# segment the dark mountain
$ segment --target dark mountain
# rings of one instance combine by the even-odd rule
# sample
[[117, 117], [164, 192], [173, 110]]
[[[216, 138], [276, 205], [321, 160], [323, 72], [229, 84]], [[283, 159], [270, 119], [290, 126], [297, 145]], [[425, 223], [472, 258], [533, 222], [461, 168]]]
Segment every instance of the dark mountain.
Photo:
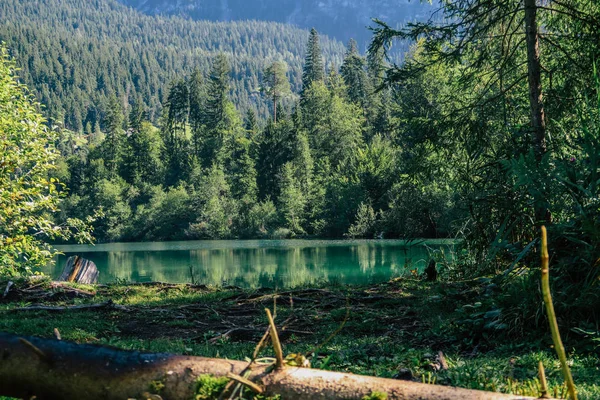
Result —
[[315, 27], [318, 31], [346, 42], [352, 37], [364, 46], [372, 36], [366, 27], [371, 24], [371, 18], [378, 18], [397, 25], [405, 22], [426, 19], [434, 8], [430, 5], [416, 0], [176, 0], [118, 0], [125, 4], [149, 14], [180, 15], [190, 17], [197, 20], [224, 21], [255, 19], [293, 24], [303, 28]]
[[[153, 121], [158, 121], [165, 95], [171, 80], [187, 76], [195, 67], [206, 73], [214, 56], [220, 52], [225, 53], [232, 68], [231, 97], [242, 111], [249, 107], [256, 108], [262, 116], [267, 114], [267, 102], [259, 92], [262, 72], [268, 64], [275, 60], [283, 60], [289, 65], [288, 75], [296, 92], [300, 87], [304, 54], [308, 37], [308, 31], [280, 23], [253, 21], [223, 22], [194, 21], [174, 16], [148, 16], [112, 0], [41, 0], [37, 1], [1, 0], [0, 5], [0, 42], [5, 42], [20, 69], [19, 75], [45, 106], [45, 115], [56, 122], [78, 130], [102, 120], [105, 105], [112, 94], [116, 94], [126, 108], [137, 97], [142, 97]], [[340, 66], [345, 49], [341, 42], [321, 37], [324, 59]]]

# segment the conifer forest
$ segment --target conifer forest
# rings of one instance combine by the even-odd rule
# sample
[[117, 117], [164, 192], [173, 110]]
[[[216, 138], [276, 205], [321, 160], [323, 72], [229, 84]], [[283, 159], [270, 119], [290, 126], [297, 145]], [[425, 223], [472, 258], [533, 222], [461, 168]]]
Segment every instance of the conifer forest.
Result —
[[0, 399], [437, 399], [600, 399], [600, 3], [596, 0], [447, 0], [409, 4], [403, 0], [258, 1], [0, 0], [0, 355]]

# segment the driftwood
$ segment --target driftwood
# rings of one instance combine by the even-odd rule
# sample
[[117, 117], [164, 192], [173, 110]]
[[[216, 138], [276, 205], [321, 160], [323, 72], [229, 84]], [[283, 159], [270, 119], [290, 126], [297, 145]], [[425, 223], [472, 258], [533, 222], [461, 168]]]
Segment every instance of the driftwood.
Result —
[[19, 288], [11, 281], [7, 286], [1, 299], [6, 299], [12, 301], [19, 300], [27, 302], [43, 302], [59, 301], [77, 298], [91, 298], [96, 295], [95, 291], [91, 291], [73, 287], [64, 282], [50, 282], [45, 280], [41, 282], [34, 282], [22, 283]]
[[53, 293], [49, 293], [46, 300], [59, 299], [70, 298], [68, 299], [77, 298], [90, 298], [95, 296], [97, 294], [94, 292], [85, 290], [68, 286], [68, 285], [61, 282], [53, 282], [49, 285], [51, 289], [57, 289], [59, 290]]
[[95, 284], [98, 278], [99, 272], [95, 264], [91, 261], [78, 256], [73, 256], [68, 258], [64, 269], [59, 279], [59, 281], [75, 282], [85, 284]]
[[[0, 333], [0, 352], [2, 359], [0, 366], [0, 395], [27, 398], [34, 396], [44, 399], [114, 399], [141, 398], [157, 382], [164, 386], [160, 394], [161, 398], [174, 400], [194, 398], [194, 389], [199, 375], [225, 376], [239, 375], [248, 366], [246, 362], [164, 354], [155, 354], [125, 351], [94, 345], [82, 345], [61, 341]], [[533, 398], [372, 377], [295, 367], [286, 367], [272, 371], [265, 365], [254, 365], [245, 378], [259, 386], [267, 397], [278, 394], [284, 399], [361, 399], [376, 392], [387, 393], [387, 399], [418, 400], [511, 400]]]

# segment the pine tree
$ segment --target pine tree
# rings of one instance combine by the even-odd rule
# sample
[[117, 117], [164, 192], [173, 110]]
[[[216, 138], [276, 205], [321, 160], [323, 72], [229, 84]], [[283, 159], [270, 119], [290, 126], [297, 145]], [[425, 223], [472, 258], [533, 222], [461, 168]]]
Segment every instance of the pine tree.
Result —
[[123, 131], [123, 111], [120, 104], [115, 95], [111, 95], [107, 108], [104, 122], [106, 134], [105, 140], [102, 144], [102, 154], [104, 162], [110, 176], [112, 177], [116, 175], [121, 156], [124, 132]]
[[295, 175], [303, 194], [308, 198], [312, 189], [312, 183], [314, 164], [307, 136], [305, 132], [301, 130], [296, 130], [295, 135], [295, 139], [296, 141], [292, 160], [295, 170]]
[[294, 128], [289, 120], [285, 119], [281, 119], [277, 126], [270, 120], [259, 138], [258, 151], [256, 166], [258, 174], [258, 183], [260, 199], [265, 200], [269, 198], [276, 199], [279, 193], [277, 177], [274, 171], [278, 171], [283, 165], [292, 159], [294, 152]]
[[154, 127], [146, 120], [142, 102], [139, 99], [135, 101], [129, 114], [129, 127], [126, 138], [124, 155], [123, 156], [121, 176], [130, 184], [145, 183], [157, 184], [161, 169], [160, 154], [160, 138], [158, 134], [158, 129]]
[[183, 79], [178, 79], [172, 83], [167, 99], [168, 115], [168, 123], [176, 125], [184, 126], [188, 123], [189, 115], [189, 92], [187, 84]]
[[89, 139], [93, 133], [93, 130], [92, 125], [90, 121], [88, 121], [85, 126], [84, 133]]
[[370, 131], [371, 138], [377, 133], [388, 132], [390, 127], [390, 106], [392, 102], [391, 94], [389, 88], [383, 87], [387, 67], [385, 60], [383, 49], [378, 49], [370, 48], [367, 58], [367, 63], [368, 83], [371, 88], [371, 93], [365, 108]]
[[335, 96], [346, 99], [348, 98], [347, 93], [348, 93], [348, 89], [342, 76], [338, 73], [336, 68], [332, 64], [327, 77], [326, 86], [332, 96]]
[[251, 155], [251, 141], [246, 137], [239, 135], [232, 135], [227, 138], [226, 146], [227, 148], [227, 155], [225, 164], [226, 168], [226, 174], [233, 198], [240, 201], [243, 207], [247, 209], [256, 203], [258, 194], [257, 183], [257, 174], [255, 166], [255, 162]]
[[282, 221], [293, 234], [299, 234], [304, 233], [303, 225], [305, 218], [306, 199], [295, 176], [292, 163], [287, 162], [283, 167], [280, 174], [280, 184], [281, 190], [278, 200], [279, 210], [281, 214]]
[[205, 97], [203, 81], [203, 77], [201, 71], [196, 68], [189, 77], [188, 82], [189, 104], [189, 122], [190, 124], [195, 156], [200, 157], [201, 149], [203, 139], [204, 109]]
[[146, 118], [142, 99], [138, 97], [134, 102], [129, 113], [129, 117], [128, 126], [130, 130], [139, 131], [142, 123]]
[[103, 132], [101, 131], [100, 124], [98, 120], [95, 120], [93, 131], [89, 139], [90, 146], [95, 146], [103, 142], [104, 138], [105, 137]]
[[245, 128], [248, 135], [251, 138], [255, 137], [258, 132], [259, 126], [258, 128], [258, 123], [256, 113], [252, 108], [249, 108], [246, 113], [245, 124]]
[[380, 89], [384, 82], [385, 75], [387, 67], [385, 61], [385, 57], [383, 48], [378, 48], [370, 47], [367, 56], [367, 69], [369, 78], [374, 89]]
[[227, 126], [228, 114], [235, 113], [235, 110], [231, 110], [233, 107], [228, 99], [230, 75], [231, 72], [229, 64], [225, 55], [221, 53], [217, 55], [212, 64], [208, 83], [203, 121], [204, 127], [200, 158], [202, 166], [206, 168], [210, 167], [219, 158], [224, 142], [224, 136]]
[[359, 55], [355, 40], [351, 40], [340, 71], [345, 83], [347, 87], [348, 96], [352, 102], [359, 104], [364, 107], [367, 103], [369, 91], [368, 84], [368, 78], [365, 69], [366, 61]]
[[319, 42], [319, 36], [317, 31], [313, 27], [310, 32], [309, 39], [308, 41], [302, 78], [302, 95], [309, 88], [314, 81], [324, 81], [324, 66], [323, 59]]
[[167, 100], [167, 107], [165, 111], [166, 115], [163, 122], [163, 138], [164, 146], [163, 150], [166, 170], [165, 182], [167, 186], [175, 186], [181, 181], [185, 181], [190, 171], [189, 142], [187, 132], [189, 113], [189, 94], [187, 84], [184, 80], [176, 80], [171, 86]]
[[347, 101], [338, 94], [345, 91], [345, 86], [339, 77], [332, 76], [331, 81], [336, 84], [331, 88], [338, 89], [333, 92], [323, 83], [314, 83], [306, 94], [302, 105], [303, 127], [306, 131], [315, 160], [329, 158], [333, 166], [337, 166], [352, 156], [353, 152], [362, 146], [363, 142], [362, 132], [365, 120], [358, 106]]
[[224, 121], [225, 107], [228, 99], [230, 75], [231, 71], [227, 58], [222, 52], [214, 58], [210, 72], [209, 77], [205, 115], [205, 124], [208, 131], [212, 133], [218, 130], [220, 124]]
[[264, 73], [263, 86], [263, 90], [272, 101], [273, 105], [273, 119], [275, 124], [277, 121], [277, 101], [291, 93], [289, 81], [286, 75], [287, 70], [287, 66], [284, 62], [276, 61], [267, 68]]

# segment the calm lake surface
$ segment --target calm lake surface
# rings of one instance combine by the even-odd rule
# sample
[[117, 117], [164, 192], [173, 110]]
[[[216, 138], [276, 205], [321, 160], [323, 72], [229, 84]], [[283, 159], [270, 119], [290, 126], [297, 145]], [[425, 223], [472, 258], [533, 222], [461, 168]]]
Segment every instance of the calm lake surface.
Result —
[[451, 250], [452, 241], [438, 240], [433, 241], [365, 240], [231, 240], [227, 241], [198, 241], [100, 244], [95, 246], [71, 245], [57, 247], [64, 255], [57, 256], [51, 274], [54, 278], [59, 276], [68, 256], [79, 255], [95, 262], [100, 272], [100, 283], [109, 283], [121, 280], [136, 282], [159, 281], [177, 283], [190, 283], [192, 272], [196, 283], [211, 285], [234, 285], [249, 288], [262, 287], [285, 288], [325, 282], [347, 284], [370, 283], [388, 280], [416, 269], [420, 271], [425, 269], [431, 250]]

